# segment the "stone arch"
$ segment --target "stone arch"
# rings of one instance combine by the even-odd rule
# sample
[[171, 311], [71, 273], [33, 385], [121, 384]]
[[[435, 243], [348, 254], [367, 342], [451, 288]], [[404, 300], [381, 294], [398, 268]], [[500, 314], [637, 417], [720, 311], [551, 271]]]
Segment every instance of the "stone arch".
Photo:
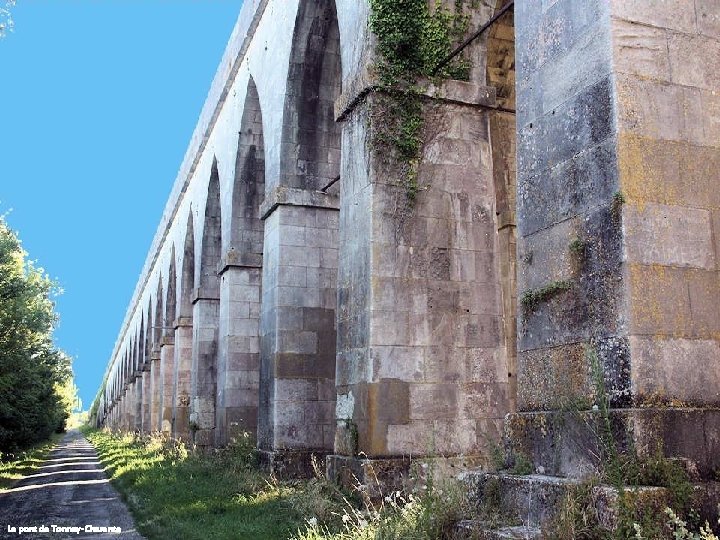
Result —
[[265, 157], [262, 114], [259, 96], [254, 80], [249, 78], [240, 126], [230, 209], [229, 249], [220, 271], [219, 338], [217, 364], [216, 445], [221, 446], [244, 432], [255, 433], [257, 426], [259, 391], [258, 387], [259, 367], [259, 322], [264, 228], [260, 208], [265, 196]]
[[155, 298], [151, 352], [150, 363], [150, 378], [151, 382], [150, 403], [150, 429], [153, 433], [159, 430], [161, 423], [161, 409], [163, 385], [160, 358], [162, 341], [164, 332], [163, 324], [164, 318], [164, 309], [163, 278], [161, 273], [158, 278], [157, 288]]
[[180, 283], [180, 300], [177, 306], [178, 310], [177, 317], [192, 317], [192, 293], [195, 281], [195, 250], [193, 214], [191, 208], [188, 217], [183, 251], [182, 268]]
[[[283, 460], [276, 455], [293, 450], [295, 466], [309, 468], [311, 452], [330, 452], [335, 425], [335, 379], [339, 188], [341, 153], [341, 126], [335, 121], [334, 105], [342, 90], [342, 68], [337, 10], [334, 0], [300, 0], [297, 12], [289, 63], [280, 151], [280, 183], [284, 189], [282, 193], [266, 182], [264, 262], [262, 279], [261, 344], [258, 443], [268, 460]], [[299, 420], [297, 411], [313, 410], [312, 416]], [[316, 387], [318, 392], [296, 392], [294, 388]], [[274, 238], [287, 239], [279, 243]]]
[[174, 437], [186, 440], [190, 440], [190, 406], [193, 332], [193, 306], [192, 302], [195, 279], [195, 245], [193, 211], [191, 206], [188, 212], [187, 223], [183, 249], [179, 288], [180, 298], [176, 299], [177, 317], [173, 324], [175, 328], [173, 372], [173, 390], [171, 428]]
[[247, 254], [262, 254], [263, 245], [263, 224], [260, 218], [260, 207], [264, 199], [265, 189], [265, 153], [261, 105], [256, 85], [251, 75], [248, 84], [240, 128], [231, 203], [231, 226], [229, 232], [229, 250], [243, 256]]
[[143, 341], [142, 361], [139, 375], [141, 376], [140, 408], [141, 412], [140, 421], [140, 428], [142, 432], [146, 433], [151, 430], [151, 403], [152, 383], [151, 379], [152, 359], [153, 314], [153, 300], [151, 296], [147, 300], [147, 309], [145, 313], [145, 331], [142, 337]]
[[[200, 251], [199, 270], [195, 277], [195, 288], [218, 291], [218, 265], [221, 259], [222, 239], [222, 227], [219, 174], [217, 160], [214, 158], [211, 172], [205, 208]], [[205, 291], [200, 291], [201, 295]]]
[[131, 402], [132, 417], [131, 430], [136, 430], [141, 428], [142, 420], [142, 384], [141, 371], [143, 362], [145, 317], [144, 313], [141, 313], [139, 326], [135, 331], [133, 352], [134, 354], [133, 368], [130, 379], [131, 393], [132, 397]]
[[158, 387], [157, 393], [158, 405], [157, 416], [159, 430], [164, 433], [172, 433], [172, 428], [175, 370], [175, 353], [174, 349], [176, 313], [176, 288], [177, 276], [175, 247], [173, 244], [170, 254], [170, 260], [167, 272], [167, 280], [164, 292], [163, 311], [159, 322], [162, 327], [160, 341]]
[[137, 331], [135, 342], [135, 355], [136, 353], [135, 362], [135, 376], [139, 373], [142, 368], [144, 361], [144, 357], [145, 343], [144, 339], [145, 331], [145, 314], [143, 310], [140, 317], [140, 325]]
[[[497, 216], [499, 276], [501, 285], [504, 339], [509, 386], [510, 408], [514, 411], [517, 397], [517, 305], [516, 205], [517, 195], [516, 161], [515, 82], [514, 11], [512, 7], [493, 24], [487, 39], [487, 85], [496, 89], [497, 110], [490, 112], [489, 121], [493, 168], [493, 179], [495, 195], [495, 211]], [[496, 13], [502, 9], [508, 0], [496, 0]]]
[[163, 336], [168, 337], [174, 335], [174, 324], [176, 316], [176, 284], [177, 280], [176, 271], [176, 262], [175, 247], [173, 246], [171, 251], [170, 262], [168, 273], [166, 292], [164, 307], [165, 308], [162, 321], [163, 331]]
[[147, 300], [147, 310], [145, 313], [145, 332], [143, 336], [143, 355], [141, 368], [146, 371], [149, 367], [152, 350], [153, 322], [153, 308], [152, 310], [153, 302], [152, 296]]
[[340, 151], [341, 129], [335, 121], [334, 105], [342, 90], [342, 76], [340, 48], [340, 35], [335, 0], [301, 0], [297, 14], [288, 77], [283, 126], [281, 164], [282, 184], [292, 187], [319, 191], [340, 176]]
[[124, 385], [127, 377], [128, 353], [128, 346], [126, 345], [119, 367], [119, 382], [122, 387]]
[[193, 299], [193, 336], [192, 341], [191, 402], [190, 423], [195, 443], [200, 446], [212, 446], [215, 442], [214, 438], [217, 382], [219, 319], [219, 296], [220, 292], [218, 272], [221, 259], [222, 239], [222, 225], [219, 175], [217, 162], [214, 158], [211, 171], [205, 206], [200, 252], [199, 271], [196, 277], [196, 289]]
[[163, 279], [161, 274], [158, 279], [158, 283], [155, 298], [154, 322], [152, 336], [152, 344], [151, 349], [154, 350], [159, 348], [164, 328], [164, 308], [163, 303], [164, 299], [163, 290]]

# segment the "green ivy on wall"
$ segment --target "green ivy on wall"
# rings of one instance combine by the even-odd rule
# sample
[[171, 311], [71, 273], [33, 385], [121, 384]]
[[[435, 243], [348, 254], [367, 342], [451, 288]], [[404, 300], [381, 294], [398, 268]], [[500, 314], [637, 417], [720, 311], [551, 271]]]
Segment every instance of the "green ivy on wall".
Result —
[[376, 148], [391, 148], [400, 166], [401, 179], [406, 188], [408, 199], [414, 200], [418, 192], [417, 171], [423, 142], [422, 138], [423, 126], [422, 89], [418, 84], [421, 79], [453, 79], [468, 80], [470, 71], [470, 62], [459, 56], [437, 73], [433, 73], [437, 65], [450, 54], [454, 43], [458, 42], [467, 31], [469, 20], [463, 5], [469, 3], [474, 8], [476, 1], [456, 0], [454, 12], [446, 8], [437, 0], [432, 10], [427, 0], [371, 0], [370, 28], [377, 38], [379, 57], [375, 68], [384, 97], [378, 100], [379, 109], [374, 115], [381, 121], [375, 122], [374, 141]]

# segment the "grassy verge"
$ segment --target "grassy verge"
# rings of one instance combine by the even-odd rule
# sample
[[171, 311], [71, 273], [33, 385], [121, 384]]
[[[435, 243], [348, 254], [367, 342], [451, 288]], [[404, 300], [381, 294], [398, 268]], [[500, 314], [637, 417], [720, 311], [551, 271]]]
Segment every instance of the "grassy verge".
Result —
[[358, 493], [346, 495], [319, 473], [314, 480], [282, 482], [258, 470], [251, 444], [238, 445], [207, 455], [195, 455], [174, 441], [155, 437], [137, 437], [87, 429], [83, 431], [96, 448], [114, 485], [126, 500], [140, 530], [149, 540], [171, 538], [195, 539], [310, 540], [412, 539], [425, 540], [444, 538], [459, 508], [454, 493], [431, 488], [416, 496], [396, 494], [386, 498], [380, 507], [373, 506]]
[[54, 434], [50, 440], [36, 445], [24, 451], [13, 454], [4, 454], [0, 455], [0, 492], [6, 490], [11, 487], [16, 481], [29, 474], [40, 466], [47, 457], [52, 448], [63, 436], [63, 434]]

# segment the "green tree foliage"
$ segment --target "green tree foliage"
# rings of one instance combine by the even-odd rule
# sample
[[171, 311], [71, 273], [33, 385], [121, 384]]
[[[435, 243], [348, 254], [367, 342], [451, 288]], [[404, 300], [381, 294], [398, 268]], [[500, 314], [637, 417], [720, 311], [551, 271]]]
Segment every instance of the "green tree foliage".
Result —
[[0, 38], [4, 38], [7, 32], [12, 32], [14, 28], [14, 23], [11, 10], [14, 6], [17, 0], [0, 0]]
[[43, 271], [28, 260], [17, 236], [0, 216], [0, 452], [14, 451], [46, 439], [54, 432], [63, 430], [65, 421], [76, 401], [76, 391], [73, 381], [70, 358], [54, 346], [52, 336], [57, 319], [52, 298], [58, 291], [54, 284]]

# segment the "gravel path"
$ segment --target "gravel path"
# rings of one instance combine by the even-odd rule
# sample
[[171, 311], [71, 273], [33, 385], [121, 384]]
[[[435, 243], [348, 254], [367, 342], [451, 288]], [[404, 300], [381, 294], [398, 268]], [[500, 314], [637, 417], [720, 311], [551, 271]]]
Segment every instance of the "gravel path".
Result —
[[[126, 507], [108, 481], [96, 452], [89, 442], [77, 431], [72, 431], [53, 449], [45, 463], [5, 492], [0, 492], [0, 538], [88, 539], [101, 540], [109, 539], [142, 540], [142, 536], [136, 532], [133, 520]], [[122, 532], [86, 532], [86, 526], [120, 528]], [[37, 527], [38, 532], [21, 532], [21, 527]], [[72, 530], [52, 529], [53, 525], [57, 527], [70, 527], [79, 529], [79, 533]], [[40, 532], [40, 526], [48, 527], [48, 532]]]

